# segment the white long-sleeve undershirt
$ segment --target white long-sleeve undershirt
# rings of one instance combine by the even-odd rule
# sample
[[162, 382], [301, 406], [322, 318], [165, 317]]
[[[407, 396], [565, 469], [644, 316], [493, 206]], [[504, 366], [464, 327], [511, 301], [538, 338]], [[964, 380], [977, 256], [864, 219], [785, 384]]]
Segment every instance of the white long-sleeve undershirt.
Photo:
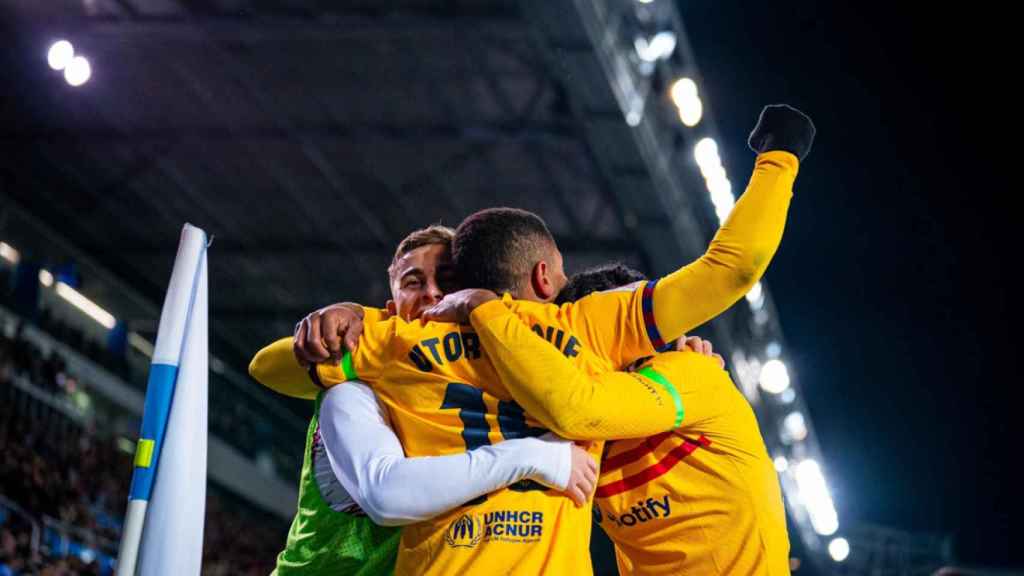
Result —
[[354, 381], [330, 388], [325, 394], [320, 409], [320, 433], [332, 471], [349, 495], [375, 523], [385, 526], [405, 525], [429, 519], [464, 504], [472, 499], [505, 487], [522, 479], [532, 479], [558, 490], [566, 489], [571, 471], [571, 443], [555, 437], [513, 439], [454, 455], [408, 458], [390, 425], [386, 410], [381, 406], [371, 388], [360, 382]]

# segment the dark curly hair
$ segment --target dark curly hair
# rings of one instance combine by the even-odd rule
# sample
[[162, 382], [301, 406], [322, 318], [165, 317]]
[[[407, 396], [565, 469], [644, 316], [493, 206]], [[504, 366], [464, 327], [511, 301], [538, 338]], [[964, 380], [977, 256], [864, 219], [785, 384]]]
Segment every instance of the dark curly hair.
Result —
[[642, 273], [621, 263], [612, 263], [599, 266], [574, 274], [556, 298], [555, 303], [559, 304], [575, 301], [594, 292], [602, 291], [630, 284], [639, 281], [646, 280], [646, 276]]

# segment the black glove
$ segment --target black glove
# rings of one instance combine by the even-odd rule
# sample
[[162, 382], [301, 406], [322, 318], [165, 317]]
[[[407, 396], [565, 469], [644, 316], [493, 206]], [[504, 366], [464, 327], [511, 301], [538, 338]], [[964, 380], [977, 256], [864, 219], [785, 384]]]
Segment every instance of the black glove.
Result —
[[773, 150], [781, 150], [789, 152], [797, 156], [802, 163], [812, 146], [816, 131], [815, 127], [810, 118], [798, 110], [785, 104], [765, 106], [761, 113], [757, 124], [748, 139], [748, 145], [754, 152], [761, 153]]

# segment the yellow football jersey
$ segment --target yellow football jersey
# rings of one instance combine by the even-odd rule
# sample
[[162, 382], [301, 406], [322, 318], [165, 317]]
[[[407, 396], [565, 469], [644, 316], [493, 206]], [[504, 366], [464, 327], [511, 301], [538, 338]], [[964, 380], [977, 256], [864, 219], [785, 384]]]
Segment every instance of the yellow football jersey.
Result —
[[[589, 375], [613, 370], [669, 347], [669, 341], [726, 309], [749, 289], [765, 270], [781, 239], [798, 164], [796, 157], [783, 151], [759, 155], [749, 186], [701, 259], [659, 280], [628, 291], [600, 293], [562, 307], [526, 302], [503, 302], [533, 330]], [[419, 325], [394, 318], [380, 322], [367, 321], [358, 349], [338, 366], [317, 365], [310, 375], [323, 388], [357, 377], [370, 382], [392, 413], [393, 424], [409, 456], [446, 454], [521, 435], [543, 432], [515, 402], [482, 349], [480, 336], [470, 328], [444, 324]], [[472, 568], [492, 573], [589, 573], [589, 523], [569, 501], [528, 485], [503, 490], [476, 504], [404, 531], [398, 566], [398, 573], [463, 574]], [[315, 394], [317, 388], [305, 384], [291, 352], [290, 339], [283, 339], [260, 351], [250, 365], [250, 374], [266, 385], [294, 397]], [[658, 414], [656, 430], [678, 419], [676, 392], [671, 399], [648, 378], [630, 383], [619, 390], [636, 390], [634, 407], [651, 401]], [[536, 399], [534, 412], [547, 422], [566, 420], [559, 406], [545, 406], [543, 388], [536, 387], [536, 380], [517, 378], [512, 363], [501, 371], [522, 398]], [[584, 437], [603, 431], [638, 431], [638, 427], [594, 420], [573, 427]], [[496, 313], [477, 319], [489, 323], [497, 342], [508, 327]], [[630, 402], [628, 393], [601, 397]], [[586, 398], [576, 396], [574, 406], [584, 406]]]
[[[526, 435], [539, 435], [546, 431], [516, 404], [500, 380], [472, 328], [453, 324], [409, 322], [393, 317], [386, 321], [366, 324], [358, 347], [337, 366], [319, 365], [312, 374], [323, 387], [358, 378], [370, 383], [390, 412], [395, 430], [409, 456], [443, 455]], [[588, 549], [591, 521], [589, 509], [577, 508], [570, 499], [532, 482], [521, 482], [442, 516], [404, 529], [395, 572], [454, 575], [478, 573], [541, 574], [586, 574], [591, 572]], [[604, 372], [654, 353], [643, 316], [644, 286], [633, 291], [602, 294], [560, 307], [534, 303], [516, 303], [516, 314], [545, 339], [531, 338], [540, 346], [554, 346], [578, 367], [589, 373]], [[593, 446], [595, 458], [600, 456], [601, 444]]]
[[[593, 508], [594, 518], [614, 542], [621, 575], [789, 575], [789, 546], [783, 502], [776, 472], [767, 452], [751, 407], [728, 377], [716, 379], [691, 380], [685, 385], [677, 385], [684, 409], [683, 425], [675, 430], [643, 439], [607, 443]], [[652, 359], [640, 372], [654, 371], [656, 376], [670, 381], [679, 376], [679, 361], [683, 353], [669, 352]]]

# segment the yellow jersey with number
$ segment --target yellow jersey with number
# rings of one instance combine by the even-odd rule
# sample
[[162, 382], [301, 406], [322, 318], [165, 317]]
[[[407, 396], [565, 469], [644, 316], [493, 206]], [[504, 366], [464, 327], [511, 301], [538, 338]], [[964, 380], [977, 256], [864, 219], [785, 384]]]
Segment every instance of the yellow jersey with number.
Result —
[[678, 429], [643, 439], [607, 442], [593, 507], [594, 518], [614, 542], [621, 575], [789, 575], [789, 546], [783, 502], [777, 474], [769, 457], [751, 407], [729, 378], [688, 380], [681, 371], [683, 352], [669, 352], [655, 357], [640, 372], [651, 369], [669, 381], [674, 381], [683, 403], [683, 423]]
[[[620, 368], [643, 356], [668, 348], [670, 341], [722, 311], [747, 292], [763, 273], [780, 242], [798, 165], [796, 156], [775, 150], [759, 155], [748, 187], [702, 258], [667, 276], [630, 291], [595, 294], [574, 304], [558, 307], [527, 302], [505, 302], [541, 338], [525, 339], [524, 346], [553, 345], [589, 374]], [[357, 376], [371, 383], [391, 411], [396, 430], [409, 456], [442, 455], [521, 434], [538, 433], [536, 422], [515, 403], [481, 349], [481, 337], [465, 326], [408, 324], [396, 318], [380, 322], [366, 321], [360, 347], [339, 366], [316, 366], [310, 376], [323, 388]], [[481, 504], [464, 507], [438, 519], [404, 531], [397, 571], [437, 574], [466, 573], [471, 569], [493, 573], [589, 573], [589, 525], [567, 499], [520, 485], [494, 494]], [[307, 382], [293, 357], [290, 338], [275, 342], [258, 353], [250, 365], [250, 374], [267, 386], [293, 396], [312, 397], [319, 389]], [[565, 409], [544, 402], [545, 389], [515, 376], [514, 367], [507, 365], [502, 373], [519, 396], [531, 401], [544, 421], [562, 421], [581, 438], [599, 434], [630, 436], [642, 428], [599, 417], [578, 421], [566, 417]], [[646, 379], [639, 379], [602, 398], [637, 405], [643, 400], [657, 414], [657, 429], [678, 419], [674, 398]], [[478, 314], [476, 320], [486, 323], [495, 343], [513, 325], [492, 314]], [[587, 407], [594, 386], [571, 392], [572, 406]], [[500, 353], [511, 360], [515, 356], [508, 347]]]
[[[507, 439], [547, 432], [511, 398], [472, 328], [453, 324], [409, 322], [393, 317], [385, 321], [366, 324], [358, 347], [337, 366], [320, 365], [310, 374], [326, 387], [357, 378], [369, 383], [390, 412], [394, 428], [409, 457], [451, 454]], [[434, 519], [404, 528], [395, 572], [446, 575], [477, 574], [589, 574], [590, 510], [576, 507], [568, 497], [526, 480]], [[604, 372], [654, 353], [644, 319], [644, 285], [634, 290], [596, 295], [576, 303], [558, 306], [526, 302], [506, 302], [541, 338], [524, 339], [523, 346], [553, 346], [588, 374]], [[600, 457], [601, 444], [593, 445], [595, 459]]]

